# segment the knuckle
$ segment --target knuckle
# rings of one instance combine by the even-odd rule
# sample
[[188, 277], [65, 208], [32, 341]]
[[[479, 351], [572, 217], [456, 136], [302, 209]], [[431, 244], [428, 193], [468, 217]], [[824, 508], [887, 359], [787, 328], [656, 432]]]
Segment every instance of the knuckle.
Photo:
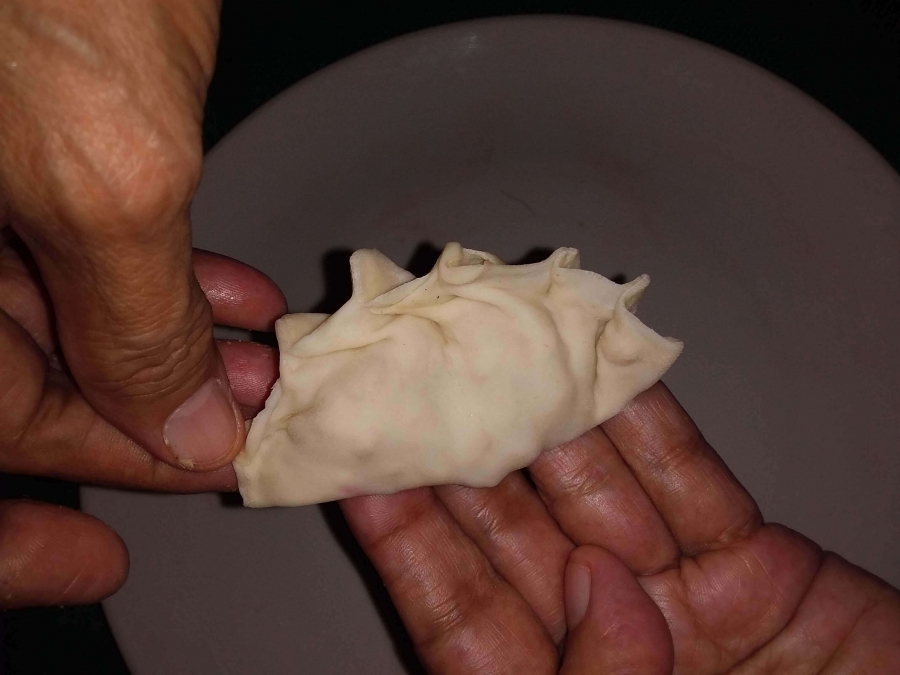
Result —
[[666, 439], [655, 447], [647, 446], [644, 460], [651, 475], [658, 477], [671, 473], [682, 474], [685, 468], [702, 461], [708, 450], [708, 445], [705, 439], [697, 430], [696, 431], [679, 437]]
[[761, 523], [761, 515], [754, 509], [748, 513], [741, 513], [734, 518], [712, 538], [712, 542], [705, 547], [708, 549], [715, 547], [720, 548], [730, 546], [747, 539], [758, 529]]
[[429, 605], [432, 617], [433, 638], [438, 639], [456, 630], [466, 622], [468, 613], [464, 607], [464, 602], [451, 595], [436, 600], [432, 599]]
[[111, 397], [130, 399], [161, 399], [182, 387], [185, 382], [200, 379], [208, 366], [205, 356], [209, 350], [212, 338], [212, 327], [209, 307], [204, 303], [192, 303], [187, 316], [161, 322], [162, 326], [143, 329], [131, 326], [129, 330], [110, 335], [105, 333], [94, 341], [94, 352], [100, 356], [84, 370], [89, 375], [78, 379], [95, 391]]
[[420, 503], [414, 501], [403, 512], [385, 520], [379, 523], [368, 536], [370, 546], [374, 552], [396, 553], [404, 548], [403, 541], [408, 538], [410, 533], [415, 531], [426, 524], [430, 512], [431, 502]]
[[503, 537], [503, 535], [511, 529], [516, 516], [511, 514], [506, 518], [503, 514], [493, 508], [490, 504], [482, 502], [473, 512], [474, 519], [482, 535], [489, 541], [495, 541]]
[[[201, 172], [202, 158], [199, 124], [199, 98], [185, 83], [160, 69], [159, 59], [131, 60], [119, 58], [103, 36], [91, 29], [89, 24], [62, 13], [36, 17], [6, 24], [0, 33], [23, 54], [22, 67], [0, 73], [0, 90], [5, 102], [0, 147], [7, 159], [0, 168], [5, 183], [16, 188], [11, 194], [13, 208], [26, 220], [57, 232], [63, 223], [73, 236], [87, 236], [101, 230], [118, 231], [170, 219], [187, 208]], [[152, 41], [135, 48], [159, 51]]]
[[[111, 133], [101, 147], [86, 138], [70, 138], [65, 149], [51, 150], [53, 170], [64, 201], [59, 219], [71, 227], [78, 238], [91, 240], [93, 236], [108, 238], [119, 233], [131, 237], [156, 224], [174, 220], [186, 210], [199, 179], [201, 159], [191, 148], [184, 148], [173, 142], [166, 142], [145, 122], [136, 121], [131, 132], [120, 131]], [[86, 136], [91, 133], [85, 129], [68, 130], [74, 136]]]
[[606, 491], [611, 483], [611, 474], [591, 458], [586, 456], [580, 458], [570, 466], [566, 467], [566, 471], [558, 476], [560, 487], [558, 500], [562, 499], [579, 502], [589, 500], [593, 497]]
[[475, 488], [456, 485], [452, 486], [441, 486], [437, 491], [438, 496], [460, 522], [467, 522], [476, 533], [477, 537], [492, 541], [501, 540], [514, 530], [519, 520], [524, 517], [517, 508], [504, 508], [502, 497], [498, 500], [499, 494], [491, 489]]
[[470, 625], [477, 621], [479, 617], [487, 613], [496, 592], [496, 582], [487, 575], [482, 573], [473, 573], [461, 578], [447, 588], [442, 588], [442, 592], [426, 600], [431, 616], [431, 641], [447, 641]]

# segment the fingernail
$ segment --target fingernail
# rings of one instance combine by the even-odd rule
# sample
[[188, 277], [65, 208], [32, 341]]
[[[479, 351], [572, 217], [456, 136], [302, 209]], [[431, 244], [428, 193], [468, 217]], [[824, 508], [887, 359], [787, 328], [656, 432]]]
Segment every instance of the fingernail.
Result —
[[181, 465], [188, 469], [213, 462], [229, 453], [235, 441], [237, 426], [235, 411], [219, 380], [211, 378], [167, 418], [163, 431], [164, 438]]
[[573, 631], [584, 617], [589, 603], [591, 590], [591, 577], [590, 570], [585, 566], [573, 563], [568, 563], [565, 574], [565, 603], [567, 626], [568, 631]]

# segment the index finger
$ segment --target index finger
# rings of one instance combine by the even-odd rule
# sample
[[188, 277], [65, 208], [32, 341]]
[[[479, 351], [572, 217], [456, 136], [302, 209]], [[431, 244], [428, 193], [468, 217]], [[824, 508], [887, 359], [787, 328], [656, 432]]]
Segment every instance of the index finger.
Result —
[[669, 527], [684, 554], [691, 555], [724, 547], [749, 535], [761, 525], [762, 517], [755, 502], [703, 436], [692, 420], [665, 385], [659, 383], [638, 396], [620, 413], [601, 425]]
[[276, 320], [287, 312], [286, 300], [277, 285], [261, 271], [232, 258], [216, 253], [194, 248], [192, 258], [193, 270], [198, 282], [211, 306], [213, 321], [217, 324], [261, 331], [272, 331]]

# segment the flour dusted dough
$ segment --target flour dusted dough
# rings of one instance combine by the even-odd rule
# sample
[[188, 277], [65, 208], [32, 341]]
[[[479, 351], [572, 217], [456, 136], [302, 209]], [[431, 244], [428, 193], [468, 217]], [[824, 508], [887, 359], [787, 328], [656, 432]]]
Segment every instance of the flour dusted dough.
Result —
[[456, 483], [475, 487], [496, 485], [507, 473], [530, 464], [541, 451], [575, 438], [619, 411], [630, 399], [656, 382], [681, 353], [681, 342], [660, 336], [635, 318], [632, 310], [650, 281], [645, 275], [623, 286], [579, 267], [578, 251], [562, 247], [541, 263], [508, 267], [493, 255], [450, 243], [429, 275], [417, 279], [375, 250], [357, 250], [351, 258], [353, 297], [333, 315], [299, 314], [285, 316], [275, 324], [280, 351], [280, 376], [263, 410], [253, 421], [244, 451], [233, 461], [245, 506], [305, 505], [361, 494], [390, 493], [417, 486]]

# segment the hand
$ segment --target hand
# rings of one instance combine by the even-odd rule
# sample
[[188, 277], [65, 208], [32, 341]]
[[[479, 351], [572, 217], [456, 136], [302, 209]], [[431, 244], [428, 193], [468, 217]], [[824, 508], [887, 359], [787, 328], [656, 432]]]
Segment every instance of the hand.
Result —
[[[15, 244], [0, 242], [0, 468], [0, 472], [37, 475], [118, 487], [175, 492], [223, 491], [236, 489], [235, 474], [230, 466], [209, 472], [190, 472], [175, 468], [157, 459], [104, 420], [90, 406], [59, 362], [51, 315], [40, 283], [26, 254], [17, 253]], [[123, 543], [108, 527], [88, 515], [60, 507], [21, 500], [0, 501], [0, 608], [49, 604], [79, 604], [96, 601], [116, 590], [124, 582], [129, 560]], [[218, 323], [256, 330], [268, 330], [285, 309], [282, 295], [270, 280], [255, 270], [223, 256], [198, 251], [193, 255], [196, 278], [211, 303], [212, 318]], [[258, 411], [278, 373], [275, 351], [255, 343], [220, 341], [219, 347], [235, 399], [248, 419]]]
[[784, 526], [764, 523], [757, 506], [704, 439], [669, 391], [661, 383], [638, 397], [618, 416], [573, 442], [542, 454], [526, 473], [516, 472], [492, 489], [449, 486], [347, 500], [341, 504], [350, 525], [384, 581], [425, 666], [434, 673], [670, 673], [787, 673], [900, 672], [900, 594], [893, 588]]
[[52, 319], [67, 368], [83, 397], [102, 416], [164, 463], [196, 470], [212, 470], [227, 465], [243, 444], [243, 421], [229, 389], [222, 362], [213, 343], [210, 307], [192, 272], [188, 207], [202, 171], [201, 122], [206, 89], [214, 67], [219, 5], [215, 0], [8, 0], [0, 5], [0, 225], [9, 224], [31, 252], [52, 306]]
[[[200, 130], [205, 93], [214, 66], [219, 6], [218, 0], [81, 0], [8, 0], [0, 4], [0, 256], [0, 470], [139, 488], [184, 491], [233, 488], [235, 482], [229, 464], [244, 440], [242, 405], [258, 405], [275, 369], [272, 353], [259, 346], [223, 344], [221, 356], [212, 339], [212, 320], [265, 330], [284, 309], [283, 298], [269, 281], [252, 270], [216, 256], [199, 254], [192, 263], [188, 209], [202, 169]], [[0, 505], [0, 607], [90, 602], [114, 590], [123, 581], [128, 559], [121, 541], [104, 525], [82, 514], [35, 503], [15, 502]], [[180, 469], [211, 471], [194, 475]]]

